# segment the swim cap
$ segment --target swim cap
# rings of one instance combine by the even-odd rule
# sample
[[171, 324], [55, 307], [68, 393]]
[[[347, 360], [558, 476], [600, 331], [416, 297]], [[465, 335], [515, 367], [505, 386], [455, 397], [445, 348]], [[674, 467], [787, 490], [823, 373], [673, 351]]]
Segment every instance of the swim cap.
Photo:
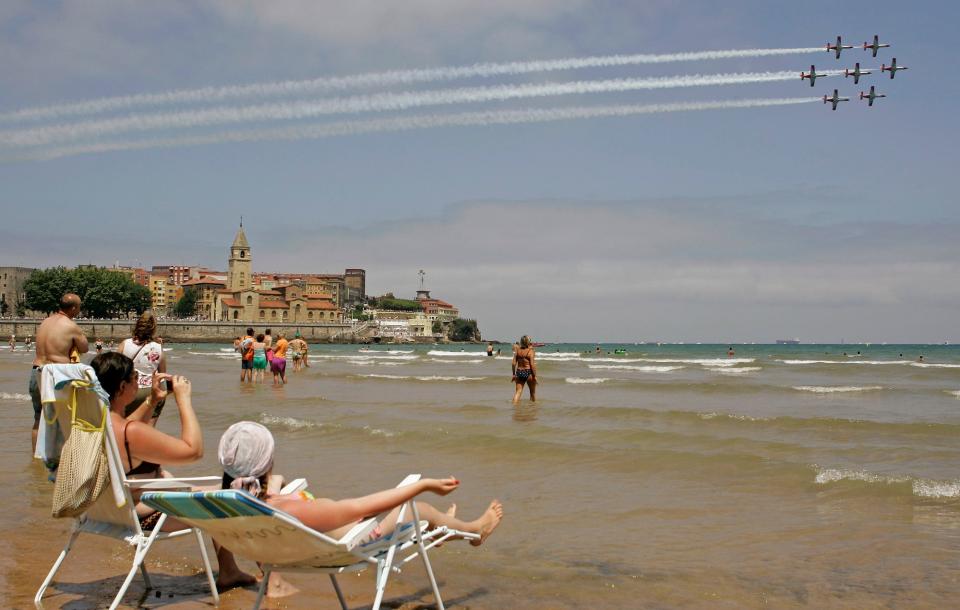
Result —
[[261, 424], [250, 421], [241, 421], [230, 426], [221, 437], [218, 449], [218, 459], [225, 473], [234, 478], [230, 488], [247, 491], [256, 496], [261, 490], [260, 478], [272, 469], [273, 464], [275, 441], [270, 431]]

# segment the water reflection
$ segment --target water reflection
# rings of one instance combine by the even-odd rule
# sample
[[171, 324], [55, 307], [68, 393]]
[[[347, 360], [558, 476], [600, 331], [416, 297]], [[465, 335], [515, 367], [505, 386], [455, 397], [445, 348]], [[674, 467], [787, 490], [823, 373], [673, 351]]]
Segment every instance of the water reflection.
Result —
[[513, 406], [513, 420], [519, 422], [527, 422], [534, 421], [538, 418], [539, 405], [536, 403], [520, 403]]

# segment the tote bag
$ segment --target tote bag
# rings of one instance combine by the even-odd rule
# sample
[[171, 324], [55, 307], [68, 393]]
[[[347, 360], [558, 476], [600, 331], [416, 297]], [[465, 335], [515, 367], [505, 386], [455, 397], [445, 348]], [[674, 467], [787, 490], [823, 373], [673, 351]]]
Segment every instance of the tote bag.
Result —
[[63, 447], [53, 495], [52, 516], [58, 518], [79, 516], [95, 502], [109, 482], [109, 470], [104, 437], [108, 413], [102, 410], [100, 424], [95, 424], [77, 417], [77, 388], [74, 387], [71, 393], [70, 405], [71, 415], [71, 432]]

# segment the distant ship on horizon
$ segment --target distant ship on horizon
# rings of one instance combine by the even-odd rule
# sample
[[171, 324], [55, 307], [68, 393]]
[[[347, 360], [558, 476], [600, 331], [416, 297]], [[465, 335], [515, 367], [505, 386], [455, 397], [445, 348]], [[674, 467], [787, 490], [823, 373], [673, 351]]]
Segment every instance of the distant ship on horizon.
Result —
[[800, 340], [797, 338], [793, 339], [778, 339], [776, 340], [776, 344], [785, 344], [792, 345], [799, 344]]

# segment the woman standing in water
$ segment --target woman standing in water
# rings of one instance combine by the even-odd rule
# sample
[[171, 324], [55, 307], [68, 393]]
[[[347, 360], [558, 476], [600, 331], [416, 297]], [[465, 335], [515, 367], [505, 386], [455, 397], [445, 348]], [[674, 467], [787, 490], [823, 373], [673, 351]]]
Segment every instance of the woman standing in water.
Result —
[[534, 350], [531, 346], [531, 341], [528, 335], [524, 335], [521, 339], [518, 347], [515, 349], [513, 359], [513, 379], [516, 388], [512, 403], [517, 404], [521, 397], [524, 385], [528, 386], [531, 401], [535, 402], [536, 398], [536, 388], [537, 382], [536, 373], [535, 354]]

